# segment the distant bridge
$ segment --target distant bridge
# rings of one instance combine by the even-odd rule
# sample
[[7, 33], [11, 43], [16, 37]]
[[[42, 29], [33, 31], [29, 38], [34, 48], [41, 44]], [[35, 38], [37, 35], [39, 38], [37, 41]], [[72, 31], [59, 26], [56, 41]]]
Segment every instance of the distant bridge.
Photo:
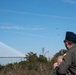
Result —
[[0, 56], [0, 58], [27, 58], [24, 56]]

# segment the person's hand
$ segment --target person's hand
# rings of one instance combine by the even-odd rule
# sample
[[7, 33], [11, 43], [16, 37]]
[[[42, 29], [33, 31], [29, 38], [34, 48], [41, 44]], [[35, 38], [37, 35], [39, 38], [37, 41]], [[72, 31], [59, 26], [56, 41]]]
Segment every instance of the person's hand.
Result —
[[54, 69], [58, 66], [58, 62], [54, 63], [53, 67]]

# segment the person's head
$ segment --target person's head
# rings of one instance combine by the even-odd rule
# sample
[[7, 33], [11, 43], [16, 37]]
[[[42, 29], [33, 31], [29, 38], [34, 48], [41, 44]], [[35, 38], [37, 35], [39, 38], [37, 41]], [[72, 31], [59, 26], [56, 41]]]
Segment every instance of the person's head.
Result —
[[72, 32], [66, 32], [65, 40], [64, 41], [65, 45], [68, 50], [74, 45], [76, 44], [76, 34]]

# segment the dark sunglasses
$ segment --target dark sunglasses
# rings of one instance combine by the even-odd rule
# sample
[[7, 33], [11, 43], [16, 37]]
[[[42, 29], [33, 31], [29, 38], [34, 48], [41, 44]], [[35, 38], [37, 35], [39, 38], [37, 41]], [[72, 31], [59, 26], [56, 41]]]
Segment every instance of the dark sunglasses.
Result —
[[65, 43], [68, 41], [66, 40], [62, 41]]

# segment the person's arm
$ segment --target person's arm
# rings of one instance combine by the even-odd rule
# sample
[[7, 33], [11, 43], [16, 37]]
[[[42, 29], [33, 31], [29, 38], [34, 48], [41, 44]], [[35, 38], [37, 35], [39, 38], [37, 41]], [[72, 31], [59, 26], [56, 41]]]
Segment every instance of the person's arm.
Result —
[[58, 68], [57, 72], [60, 74], [66, 74], [67, 71], [70, 66], [72, 61], [71, 52], [67, 53], [67, 54], [63, 59], [61, 63]]

